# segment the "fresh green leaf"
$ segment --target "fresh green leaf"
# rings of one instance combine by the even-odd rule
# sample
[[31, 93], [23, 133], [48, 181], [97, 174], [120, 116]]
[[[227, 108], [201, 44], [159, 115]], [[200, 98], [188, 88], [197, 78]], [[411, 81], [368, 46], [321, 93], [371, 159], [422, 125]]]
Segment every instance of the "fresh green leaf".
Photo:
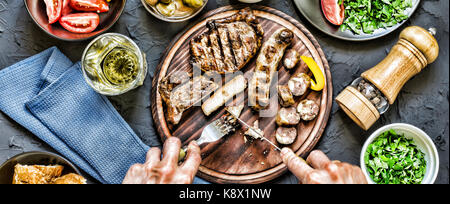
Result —
[[[405, 14], [405, 10], [412, 7], [412, 0], [345, 0], [344, 2], [345, 14], [346, 18], [340, 29], [343, 31], [350, 30], [356, 34], [361, 34], [361, 32], [368, 34], [372, 34], [376, 30], [381, 28], [385, 28], [393, 26], [407, 19], [409, 17]], [[339, 0], [338, 3], [342, 3], [342, 0]], [[394, 135], [395, 133], [389, 133]]]
[[[371, 178], [377, 183], [382, 184], [416, 184], [421, 183], [425, 175], [426, 167], [425, 155], [422, 151], [418, 149], [413, 140], [407, 138], [403, 135], [397, 134], [394, 130], [390, 130], [383, 133], [379, 136], [370, 144], [369, 144], [366, 152], [364, 156], [364, 160]], [[391, 1], [393, 5], [396, 1]]]

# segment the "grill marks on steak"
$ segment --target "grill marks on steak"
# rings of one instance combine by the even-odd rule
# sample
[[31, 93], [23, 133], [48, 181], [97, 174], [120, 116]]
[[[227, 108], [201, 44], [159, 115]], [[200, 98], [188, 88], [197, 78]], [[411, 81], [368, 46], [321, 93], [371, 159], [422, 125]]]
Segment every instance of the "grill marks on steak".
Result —
[[203, 71], [216, 71], [222, 74], [224, 73], [237, 71], [244, 67], [256, 54], [261, 46], [264, 32], [261, 26], [250, 8], [246, 8], [241, 10], [236, 14], [227, 18], [208, 21], [207, 23], [208, 31], [191, 40], [190, 44], [191, 54], [191, 64], [199, 64]]
[[208, 34], [204, 33], [196, 39], [192, 41], [191, 42], [191, 55], [193, 55], [197, 56], [197, 58], [196, 62], [198, 62], [201, 67], [215, 67], [214, 57], [212, 49], [209, 45], [209, 39]]
[[248, 57], [243, 55], [244, 52], [242, 43], [240, 40], [239, 36], [238, 29], [236, 29], [236, 23], [229, 23], [223, 25], [227, 26], [228, 31], [229, 39], [231, 43], [232, 49], [234, 53], [234, 56], [236, 61], [236, 65], [240, 65], [244, 63], [245, 58]]
[[236, 70], [236, 62], [233, 51], [231, 47], [229, 39], [228, 30], [226, 27], [221, 26], [217, 28], [217, 32], [219, 33], [219, 36], [221, 44], [221, 49], [223, 52], [223, 59], [226, 66], [224, 70], [226, 72], [230, 72], [234, 70]]
[[210, 43], [213, 54], [216, 67], [219, 70], [223, 70], [226, 68], [226, 64], [225, 63], [222, 59], [223, 59], [223, 55], [222, 53], [220, 40], [218, 31], [217, 30], [213, 30], [209, 35]]

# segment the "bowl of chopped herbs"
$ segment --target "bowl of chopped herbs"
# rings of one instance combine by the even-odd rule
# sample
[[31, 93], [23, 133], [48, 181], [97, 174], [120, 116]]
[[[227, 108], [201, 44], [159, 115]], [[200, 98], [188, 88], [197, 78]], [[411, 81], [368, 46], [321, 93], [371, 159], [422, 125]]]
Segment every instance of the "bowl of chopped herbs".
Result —
[[439, 167], [439, 157], [434, 143], [426, 133], [417, 127], [408, 124], [396, 123], [382, 127], [373, 133], [366, 141], [361, 152], [361, 167], [369, 183], [376, 184], [433, 184], [437, 176]]

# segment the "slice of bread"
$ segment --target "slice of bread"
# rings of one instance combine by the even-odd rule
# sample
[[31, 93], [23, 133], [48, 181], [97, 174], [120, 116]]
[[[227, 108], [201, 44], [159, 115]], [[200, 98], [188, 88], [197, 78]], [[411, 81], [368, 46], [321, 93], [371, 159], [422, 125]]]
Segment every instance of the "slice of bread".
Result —
[[51, 182], [54, 178], [61, 176], [64, 167], [60, 165], [45, 166], [41, 165], [25, 165], [17, 164], [15, 167], [13, 179], [13, 184], [47, 184]]
[[52, 181], [52, 184], [86, 184], [86, 179], [79, 175], [72, 173], [68, 174], [67, 174], [61, 177], [57, 178]]

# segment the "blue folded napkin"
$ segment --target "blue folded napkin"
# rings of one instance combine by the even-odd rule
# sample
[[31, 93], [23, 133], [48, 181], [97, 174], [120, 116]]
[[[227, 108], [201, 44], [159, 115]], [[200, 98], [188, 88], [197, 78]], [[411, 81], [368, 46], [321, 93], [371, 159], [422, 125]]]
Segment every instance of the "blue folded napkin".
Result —
[[144, 163], [146, 153], [149, 147], [142, 143], [132, 130], [117, 112], [105, 96], [98, 94], [85, 83], [81, 72], [79, 63], [74, 64], [57, 49], [54, 47], [0, 71], [0, 109], [6, 114], [40, 138], [92, 176], [102, 183], [116, 184], [121, 183], [129, 167], [135, 163]]
[[[80, 63], [73, 64], [70, 60], [55, 47], [54, 47], [0, 71], [0, 110], [30, 131], [100, 182], [110, 184], [117, 184], [121, 183], [129, 167], [136, 163], [144, 163], [149, 147], [142, 142], [115, 109], [106, 97], [95, 92], [85, 81], [82, 74]], [[206, 183], [196, 178], [195, 183]], [[156, 136], [154, 131], [150, 134]]]

